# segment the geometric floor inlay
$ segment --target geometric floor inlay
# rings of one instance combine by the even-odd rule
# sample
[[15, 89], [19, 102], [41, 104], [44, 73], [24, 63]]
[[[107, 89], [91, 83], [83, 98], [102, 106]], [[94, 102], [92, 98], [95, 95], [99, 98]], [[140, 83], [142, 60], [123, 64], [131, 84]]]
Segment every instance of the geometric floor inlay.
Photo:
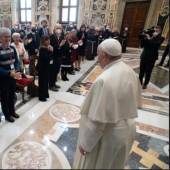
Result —
[[81, 117], [80, 112], [80, 108], [76, 106], [70, 104], [62, 103], [58, 103], [56, 104], [50, 109], [49, 113], [52, 117], [58, 121], [66, 123], [70, 123], [78, 121]]
[[[169, 84], [169, 71], [163, 69], [159, 67], [156, 67], [156, 65], [153, 69], [151, 77], [151, 80], [150, 81], [157, 86], [157, 87], [162, 88]], [[135, 69], [134, 68], [135, 72], [139, 73], [139, 68]]]
[[[136, 133], [136, 138], [133, 144], [132, 150], [131, 150], [128, 161], [127, 160], [126, 168], [131, 169], [147, 168], [148, 169], [169, 169], [169, 156], [165, 153], [164, 148], [165, 146], [169, 145], [169, 142], [166, 142], [162, 140], [154, 138], [149, 136]], [[64, 132], [58, 141], [53, 141], [65, 154], [71, 165], [73, 164], [74, 156], [75, 154], [78, 137], [78, 129], [76, 128], [69, 128], [68, 130]]]
[[44, 146], [41, 144], [36, 142], [30, 141], [24, 141], [11, 146], [4, 154], [2, 160], [2, 169], [50, 169], [51, 167], [52, 160], [50, 151]]

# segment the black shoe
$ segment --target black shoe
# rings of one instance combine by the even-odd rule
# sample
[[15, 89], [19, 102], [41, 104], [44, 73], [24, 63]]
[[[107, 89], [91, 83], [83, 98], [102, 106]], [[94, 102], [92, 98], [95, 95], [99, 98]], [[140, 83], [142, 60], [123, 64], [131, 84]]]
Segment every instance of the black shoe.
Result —
[[55, 87], [51, 87], [50, 90], [53, 91], [57, 92], [58, 90], [59, 89]]
[[66, 77], [65, 80], [68, 81], [70, 80]]
[[75, 75], [75, 72], [73, 71], [69, 72], [68, 73], [68, 74], [73, 75]]
[[46, 93], [47, 94], [43, 96], [46, 98], [49, 98], [49, 93]]
[[160, 63], [156, 66], [161, 66], [164, 65]]
[[61, 86], [55, 84], [55, 86], [53, 87], [57, 88], [61, 88]]
[[143, 85], [142, 89], [143, 87], [143, 89], [147, 89], [147, 85]]
[[63, 81], [68, 81], [64, 78], [62, 78]]
[[20, 116], [17, 114], [15, 113], [11, 115], [15, 118], [19, 118]]
[[77, 68], [75, 68], [75, 71], [81, 71]]
[[15, 121], [13, 117], [11, 116], [9, 117], [4, 118], [6, 119], [6, 121], [13, 123]]
[[48, 100], [45, 98], [40, 98], [38, 99], [42, 102], [46, 102]]

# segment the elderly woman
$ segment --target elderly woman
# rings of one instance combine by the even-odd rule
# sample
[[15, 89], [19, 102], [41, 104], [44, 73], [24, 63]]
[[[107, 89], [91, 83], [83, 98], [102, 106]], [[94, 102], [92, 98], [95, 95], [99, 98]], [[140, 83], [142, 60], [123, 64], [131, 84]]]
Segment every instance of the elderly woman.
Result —
[[4, 115], [6, 120], [10, 122], [14, 122], [14, 118], [19, 118], [19, 115], [15, 113], [14, 102], [15, 91], [16, 81], [14, 80], [22, 78], [21, 77], [21, 74], [18, 72], [20, 69], [17, 53], [14, 47], [10, 46], [11, 36], [11, 31], [7, 28], [0, 28], [0, 43], [1, 41], [0, 48], [0, 93], [1, 103], [2, 111]]
[[82, 117], [81, 117], [79, 133], [78, 145], [73, 169], [124, 169], [125, 164], [132, 146], [135, 136], [135, 124], [134, 120], [137, 116], [137, 108], [140, 100], [141, 89], [139, 81], [134, 71], [127, 65], [121, 60], [121, 45], [117, 40], [113, 39], [107, 39], [100, 44], [98, 50], [99, 62], [104, 71], [96, 80], [91, 89], [82, 107], [81, 112]]
[[14, 47], [15, 47], [18, 57], [22, 71], [24, 69], [23, 60], [26, 59], [24, 60], [28, 59], [28, 55], [25, 49], [24, 45], [21, 41], [21, 38], [19, 33], [13, 33], [12, 35], [13, 43], [10, 44]]

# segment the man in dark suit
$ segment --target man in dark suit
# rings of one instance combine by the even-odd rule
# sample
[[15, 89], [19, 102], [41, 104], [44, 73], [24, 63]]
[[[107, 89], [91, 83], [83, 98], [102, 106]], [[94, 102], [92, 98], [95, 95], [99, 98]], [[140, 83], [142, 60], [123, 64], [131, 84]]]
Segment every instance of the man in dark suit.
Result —
[[49, 36], [49, 32], [47, 20], [42, 20], [41, 23], [42, 26], [39, 30], [39, 37], [41, 38], [43, 36]]
[[53, 48], [54, 49], [53, 54], [53, 63], [50, 63], [50, 67], [49, 72], [50, 70], [49, 77], [49, 86], [50, 90], [55, 91], [59, 91], [57, 90], [61, 87], [58, 85], [54, 83], [56, 83], [58, 74], [60, 71], [61, 62], [62, 52], [61, 48], [64, 44], [65, 43], [63, 30], [61, 25], [59, 24], [57, 24], [54, 28], [54, 32], [50, 37], [50, 41], [51, 45]]
[[[165, 39], [161, 36], [162, 30], [160, 26], [156, 26], [154, 29], [154, 32], [151, 37], [149, 34], [145, 34], [142, 45], [144, 49], [141, 55], [140, 70], [139, 77], [140, 81], [143, 86], [143, 89], [146, 89], [148, 84], [150, 80], [151, 74], [156, 61], [158, 58], [158, 51], [161, 45], [164, 40]], [[143, 84], [143, 79], [145, 75], [145, 81]]]

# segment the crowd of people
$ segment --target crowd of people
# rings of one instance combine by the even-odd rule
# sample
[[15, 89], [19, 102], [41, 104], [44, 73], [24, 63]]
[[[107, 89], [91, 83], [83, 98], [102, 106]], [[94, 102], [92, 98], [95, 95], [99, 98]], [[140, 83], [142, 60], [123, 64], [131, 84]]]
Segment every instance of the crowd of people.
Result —
[[[0, 96], [2, 108], [2, 112], [4, 113], [6, 120], [10, 122], [14, 122], [14, 118], [20, 118], [15, 112], [14, 106], [15, 100], [16, 82], [23, 78], [27, 78], [26, 75], [32, 76], [33, 82], [29, 85], [27, 89], [27, 93], [33, 97], [38, 96], [40, 101], [45, 102], [49, 96], [48, 90], [57, 91], [59, 90], [60, 86], [56, 84], [59, 73], [63, 81], [69, 81], [68, 73], [69, 74], [73, 75], [80, 71], [81, 65], [85, 60], [94, 60], [97, 55], [97, 48], [100, 43], [104, 40], [110, 38], [114, 38], [120, 41], [120, 35], [118, 31], [112, 32], [109, 26], [105, 25], [101, 28], [89, 27], [83, 24], [78, 30], [75, 25], [71, 24], [65, 27], [57, 23], [54, 28], [52, 32], [49, 31], [47, 20], [43, 20], [40, 27], [32, 26], [28, 24], [24, 27], [20, 28], [16, 25], [10, 29], [8, 28], [0, 28], [0, 78], [2, 83], [0, 83], [0, 90], [1, 88]], [[38, 76], [38, 88], [35, 84], [36, 76]], [[29, 68], [25, 67], [29, 64]]]
[[[0, 94], [2, 109], [7, 121], [13, 122], [15, 120], [11, 117], [20, 117], [15, 113], [14, 106], [14, 102], [16, 86], [15, 80], [18, 80], [23, 78], [27, 78], [25, 75], [29, 74], [33, 79], [32, 83], [28, 85], [27, 93], [33, 97], [38, 96], [40, 101], [45, 102], [49, 96], [48, 90], [57, 91], [61, 88], [57, 83], [59, 75], [60, 74], [62, 81], [69, 81], [68, 74], [74, 75], [81, 70], [81, 65], [85, 60], [94, 60], [97, 55], [97, 49], [98, 45], [105, 40], [111, 38], [118, 40], [122, 47], [122, 52], [126, 52], [126, 49], [128, 37], [128, 27], [125, 27], [121, 34], [120, 34], [118, 30], [111, 31], [110, 27], [107, 24], [100, 28], [96, 27], [83, 25], [78, 29], [75, 25], [71, 24], [63, 27], [61, 24], [57, 23], [51, 33], [49, 29], [47, 21], [43, 20], [40, 27], [32, 26], [28, 24], [23, 28], [19, 29], [18, 25], [10, 29], [8, 28], [0, 28], [0, 77], [1, 81], [0, 86], [1, 91]], [[139, 77], [144, 89], [146, 88], [149, 82], [152, 70], [158, 55], [158, 50], [163, 40], [161, 37], [161, 30], [157, 27], [154, 28], [158, 34], [151, 37], [147, 36], [143, 36], [141, 43], [141, 45], [145, 48], [141, 56], [140, 71]], [[38, 88], [35, 84], [35, 79], [38, 75]], [[26, 69], [26, 64], [29, 64], [29, 69]], [[142, 82], [145, 75], [145, 83]]]
[[[40, 67], [44, 70], [45, 67], [50, 72], [49, 77], [43, 77], [47, 80], [50, 89], [57, 92], [60, 87], [56, 83], [59, 72], [63, 81], [69, 81], [68, 74], [74, 74], [81, 69], [81, 63], [83, 63], [85, 59], [89, 60], [93, 60], [97, 54], [97, 48], [100, 43], [104, 40], [110, 38], [114, 38], [125, 44], [124, 31], [121, 39], [120, 33], [115, 29], [113, 33], [109, 26], [105, 25], [101, 28], [90, 27], [82, 25], [78, 31], [77, 27], [75, 25], [71, 24], [65, 27], [60, 24], [56, 24], [54, 28], [52, 33], [50, 33], [46, 19], [41, 22], [41, 27], [33, 27], [29, 24], [24, 27], [26, 28], [20, 29], [17, 25], [11, 30], [13, 42], [12, 44], [17, 50], [21, 66], [23, 67], [23, 61], [25, 61], [28, 56], [30, 62], [29, 73], [30, 75], [35, 76], [38, 70], [39, 75], [41, 71]], [[40, 52], [43, 46], [45, 46], [43, 41], [49, 39], [49, 43], [48, 47], [50, 50], [51, 54], [45, 55], [50, 57], [49, 63], [44, 60], [45, 64], [43, 67], [38, 65], [42, 65], [42, 59], [44, 58]], [[29, 91], [35, 91], [35, 86]], [[37, 59], [39, 61], [37, 65], [35, 64]], [[40, 98], [41, 101], [46, 99], [44, 98]], [[126, 51], [124, 47], [123, 49], [124, 53]], [[30, 95], [34, 97], [35, 93]], [[47, 65], [49, 64], [49, 68]]]
[[[82, 25], [78, 31], [75, 27], [67, 27], [63, 29], [62, 25], [58, 24], [54, 27], [53, 33], [51, 35], [47, 26], [47, 21], [43, 21], [41, 28], [28, 27], [26, 32], [23, 30], [11, 30], [8, 28], [0, 28], [0, 93], [2, 110], [7, 121], [14, 122], [14, 118], [19, 118], [19, 115], [15, 113], [14, 101], [16, 85], [16, 81], [22, 79], [26, 73], [25, 63], [29, 63], [29, 74], [34, 77], [38, 75], [38, 96], [40, 101], [45, 102], [49, 97], [48, 88], [56, 92], [61, 87], [56, 84], [59, 72], [63, 81], [69, 81], [67, 74], [74, 74], [81, 69], [81, 64], [85, 59], [92, 60], [98, 55], [98, 60], [99, 64], [104, 71], [96, 80], [92, 86], [82, 106], [80, 112], [81, 116], [77, 147], [76, 153], [73, 165], [73, 169], [122, 169], [124, 168], [134, 141], [136, 129], [135, 124], [135, 119], [137, 116], [137, 109], [141, 107], [141, 83], [145, 89], [148, 85], [153, 67], [158, 57], [158, 51], [160, 46], [164, 39], [161, 35], [162, 29], [158, 26], [154, 27], [153, 32], [145, 32], [140, 35], [141, 45], [144, 49], [141, 55], [140, 69], [139, 78], [131, 67], [126, 64], [122, 61], [122, 52], [126, 51], [126, 47], [121, 43], [121, 35], [117, 32], [111, 32], [109, 27], [105, 26], [101, 29]], [[29, 93], [32, 93], [36, 88], [34, 81], [29, 88]], [[124, 38], [127, 34], [127, 27], [123, 32], [123, 42], [128, 43]]]

